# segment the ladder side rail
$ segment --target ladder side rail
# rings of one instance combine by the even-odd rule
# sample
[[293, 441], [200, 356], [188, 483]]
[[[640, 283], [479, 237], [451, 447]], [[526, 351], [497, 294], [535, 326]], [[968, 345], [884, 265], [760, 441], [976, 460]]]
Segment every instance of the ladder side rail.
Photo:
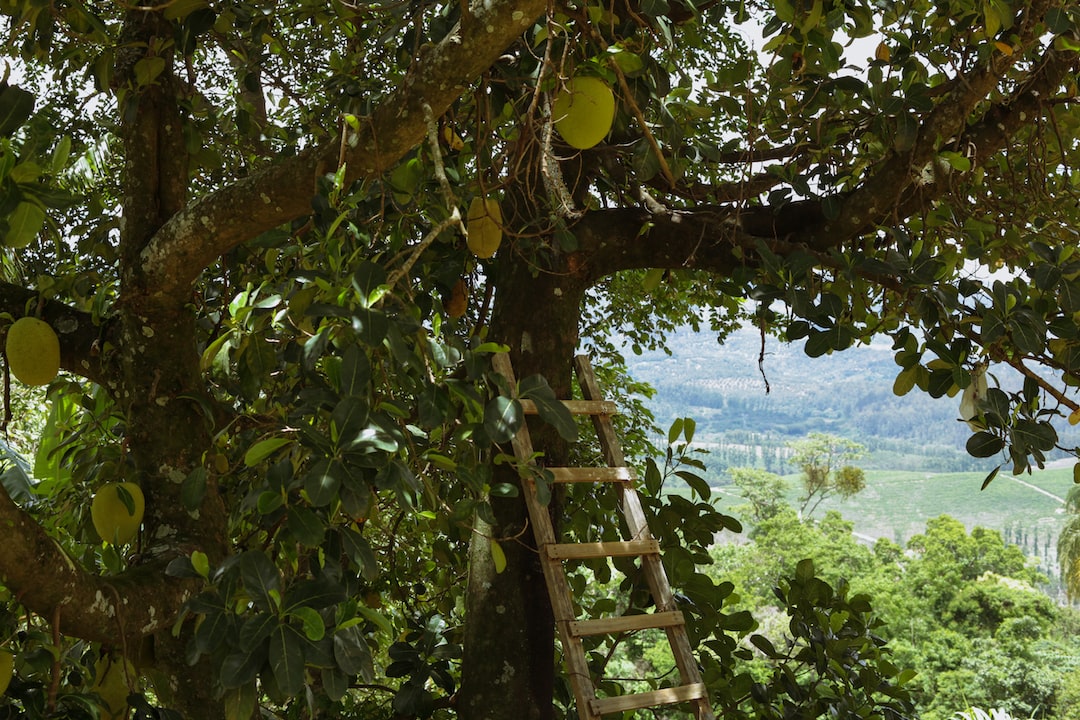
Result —
[[[660, 555], [642, 555], [641, 566], [654, 601], [656, 613], [678, 610]], [[677, 626], [664, 629], [683, 683], [697, 684], [702, 682], [701, 674], [684, 626]], [[637, 491], [630, 484], [621, 483], [617, 486], [620, 492], [619, 499], [627, 526], [633, 540], [653, 540]], [[593, 415], [592, 419], [606, 460], [610, 466], [626, 466], [625, 458], [609, 415]], [[601, 390], [587, 355], [577, 355], [574, 363], [583, 397], [588, 400], [602, 400]], [[711, 705], [706, 698], [694, 702], [697, 720], [714, 720]]]
[[[539, 552], [539, 558], [545, 578], [556, 626], [562, 647], [580, 720], [600, 720], [600, 715], [595, 712], [592, 702], [596, 699], [595, 689], [588, 666], [582, 639], [572, 632], [571, 623], [576, 621], [571, 601], [572, 593], [561, 561], [549, 558], [545, 548], [555, 544], [554, 531], [547, 508], [538, 501], [534, 479], [525, 476], [521, 481], [523, 493]], [[527, 426], [523, 424], [512, 440], [515, 455], [520, 462], [532, 465], [533, 447]], [[508, 356], [504, 352], [493, 355], [492, 363], [495, 370], [506, 378], [512, 389], [516, 387], [516, 379]]]

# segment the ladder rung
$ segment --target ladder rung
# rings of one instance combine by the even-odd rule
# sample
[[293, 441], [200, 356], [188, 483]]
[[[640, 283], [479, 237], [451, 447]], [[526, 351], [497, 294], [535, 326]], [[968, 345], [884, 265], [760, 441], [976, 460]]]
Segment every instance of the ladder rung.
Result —
[[566, 560], [624, 556], [638, 556], [659, 553], [659, 544], [654, 538], [649, 540], [585, 543], [551, 544], [546, 546], [548, 557], [552, 559]]
[[619, 467], [604, 467], [584, 468], [554, 467], [546, 468], [553, 474], [555, 483], [593, 483], [616, 482], [634, 482], [638, 479], [636, 473], [632, 468], [621, 466]]
[[589, 701], [593, 714], [600, 715], [701, 699], [707, 696], [705, 687], [702, 682], [680, 686], [641, 693], [604, 698], [597, 698]]
[[[572, 415], [618, 415], [618, 408], [615, 402], [606, 400], [562, 400], [563, 405], [567, 408]], [[533, 400], [519, 399], [523, 413], [527, 415], [538, 415], [538, 410]]]
[[581, 637], [592, 635], [611, 634], [647, 629], [673, 627], [685, 624], [685, 620], [681, 611], [670, 611], [648, 614], [643, 614], [575, 621], [570, 622], [570, 631], [574, 636]]

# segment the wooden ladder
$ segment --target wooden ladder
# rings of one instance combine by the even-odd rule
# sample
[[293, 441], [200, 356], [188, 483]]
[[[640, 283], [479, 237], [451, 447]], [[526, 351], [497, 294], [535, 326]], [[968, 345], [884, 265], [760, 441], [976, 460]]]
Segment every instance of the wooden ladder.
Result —
[[[557, 542], [547, 507], [539, 501], [535, 482], [527, 476], [522, 484], [569, 676], [580, 720], [599, 720], [603, 715], [680, 703], [690, 703], [695, 720], [715, 720], [706, 689], [688, 639], [682, 612], [678, 609], [660, 557], [658, 544], [651, 534], [634, 484], [637, 475], [626, 464], [610, 417], [618, 412], [614, 402], [603, 400], [588, 356], [575, 356], [575, 368], [584, 401], [562, 401], [572, 415], [590, 415], [608, 466], [595, 468], [547, 467], [556, 483], [614, 483], [629, 536], [625, 541], [567, 544]], [[599, 698], [588, 666], [582, 637], [633, 631], [651, 628], [664, 629], [680, 676], [680, 685], [647, 692]], [[619, 556], [641, 557], [641, 567], [655, 605], [654, 613], [605, 618], [578, 620], [573, 609], [572, 594], [563, 565], [564, 561]], [[533, 463], [533, 446], [525, 423], [513, 439], [514, 454], [523, 463]], [[508, 382], [513, 393], [517, 384], [508, 354], [500, 353], [493, 357], [493, 366]], [[519, 400], [525, 415], [537, 414], [536, 404], [526, 399]]]

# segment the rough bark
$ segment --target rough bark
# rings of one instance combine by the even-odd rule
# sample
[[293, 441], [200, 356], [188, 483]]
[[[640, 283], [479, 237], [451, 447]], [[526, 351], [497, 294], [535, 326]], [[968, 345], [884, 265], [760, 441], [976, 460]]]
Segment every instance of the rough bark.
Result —
[[[547, 720], [553, 717], [554, 629], [551, 606], [524, 504], [520, 498], [498, 499], [491, 503], [498, 523], [487, 531], [502, 544], [508, 558], [505, 572], [495, 573], [485, 538], [475, 535], [473, 540], [467, 598], [462, 685], [457, 706], [462, 720]], [[536, 373], [545, 376], [558, 397], [570, 397], [572, 361], [578, 343], [580, 310], [587, 284], [584, 274], [570, 271], [567, 257], [561, 257], [559, 266], [540, 271], [523, 263], [501, 262], [496, 279], [496, 308], [489, 337], [508, 345], [518, 380]], [[554, 466], [566, 464], [566, 445], [551, 428], [539, 422], [529, 422], [535, 446], [544, 450], [542, 462]], [[496, 481], [518, 483], [516, 472], [502, 465]]]

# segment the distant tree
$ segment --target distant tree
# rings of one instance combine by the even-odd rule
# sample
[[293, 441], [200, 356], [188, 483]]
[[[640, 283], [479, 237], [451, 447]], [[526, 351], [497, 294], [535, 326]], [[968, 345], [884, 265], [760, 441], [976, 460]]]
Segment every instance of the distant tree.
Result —
[[1058, 537], [1057, 548], [1058, 556], [1061, 569], [1062, 584], [1068, 596], [1072, 599], [1080, 597], [1080, 485], [1074, 485], [1070, 490], [1066, 498], [1066, 510], [1070, 514]]
[[755, 524], [773, 517], [786, 505], [785, 494], [789, 484], [780, 476], [762, 469], [744, 467], [727, 469], [727, 473], [734, 485], [738, 488], [741, 495], [747, 502], [734, 508], [737, 514], [748, 516]]
[[[772, 587], [783, 582], [802, 557], [814, 558], [815, 572], [825, 583], [871, 597], [875, 615], [885, 623], [873, 631], [892, 649], [891, 663], [918, 671], [910, 686], [920, 719], [949, 720], [958, 711], [971, 706], [1001, 708], [1017, 718], [1048, 717], [1077, 719], [1080, 715], [1080, 676], [1074, 677], [1080, 616], [1060, 607], [1037, 588], [1042, 578], [1028, 563], [1018, 547], [1006, 545], [998, 532], [978, 527], [969, 533], [962, 523], [946, 515], [929, 521], [925, 533], [914, 536], [905, 549], [883, 538], [870, 550], [851, 537], [851, 524], [833, 510], [816, 522], [799, 521], [789, 508], [759, 525], [751, 544], [718, 546], [712, 553], [717, 562], [709, 572], [732, 582], [741, 607], [753, 608], [762, 625], [757, 631], [778, 647], [793, 640], [794, 616], [784, 609]], [[1070, 693], [1059, 701], [1059, 690]]]
[[865, 486], [865, 477], [863, 471], [847, 463], [862, 456], [865, 447], [853, 441], [833, 435], [814, 432], [803, 439], [787, 444], [794, 452], [789, 461], [799, 467], [804, 490], [799, 499], [799, 516], [808, 518], [826, 498], [836, 495], [846, 499], [863, 490]]

